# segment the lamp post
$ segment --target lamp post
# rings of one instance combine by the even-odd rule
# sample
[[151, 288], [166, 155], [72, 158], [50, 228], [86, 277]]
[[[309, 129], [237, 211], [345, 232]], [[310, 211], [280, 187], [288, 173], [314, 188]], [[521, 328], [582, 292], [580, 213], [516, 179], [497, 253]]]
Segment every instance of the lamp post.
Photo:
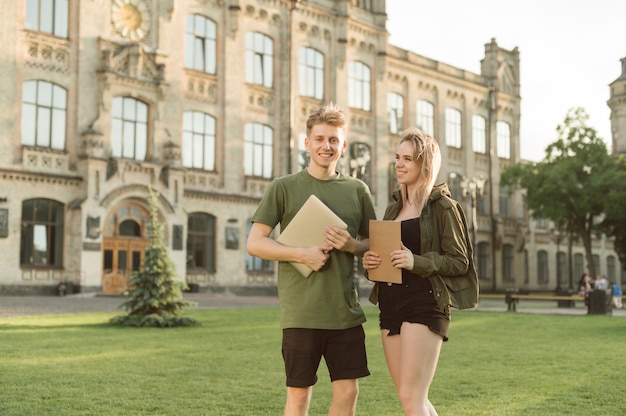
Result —
[[486, 180], [483, 176], [477, 177], [473, 177], [469, 179], [463, 176], [460, 184], [462, 189], [463, 197], [465, 198], [469, 196], [471, 204], [471, 230], [470, 228], [472, 245], [473, 249], [476, 257], [476, 237], [478, 228], [476, 211], [477, 199], [483, 195]]

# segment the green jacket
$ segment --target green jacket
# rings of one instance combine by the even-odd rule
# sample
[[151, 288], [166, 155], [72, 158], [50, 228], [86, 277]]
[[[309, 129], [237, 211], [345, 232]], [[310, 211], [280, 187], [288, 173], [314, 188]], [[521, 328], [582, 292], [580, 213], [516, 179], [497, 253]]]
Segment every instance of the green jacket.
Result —
[[[428, 278], [431, 282], [438, 305], [443, 310], [449, 306], [459, 309], [464, 309], [476, 307], [478, 303], [479, 285], [473, 257], [473, 250], [469, 235], [466, 217], [459, 203], [451, 198], [450, 193], [446, 184], [441, 184], [434, 187], [427, 203], [422, 212], [420, 219], [421, 255], [414, 255], [414, 264], [412, 272], [419, 276]], [[402, 199], [399, 189], [392, 194], [394, 201], [387, 207], [383, 220], [394, 220], [402, 207]], [[380, 283], [376, 283], [369, 298], [372, 303], [378, 303], [378, 287]]]

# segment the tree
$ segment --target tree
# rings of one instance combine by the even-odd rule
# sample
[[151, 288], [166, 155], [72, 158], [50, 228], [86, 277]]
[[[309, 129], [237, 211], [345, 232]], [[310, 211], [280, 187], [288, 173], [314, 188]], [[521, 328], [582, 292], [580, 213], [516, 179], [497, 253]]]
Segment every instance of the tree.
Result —
[[110, 323], [123, 326], [152, 327], [169, 327], [197, 325], [199, 322], [193, 318], [182, 316], [183, 310], [196, 305], [183, 299], [182, 290], [186, 286], [184, 282], [177, 281], [175, 268], [162, 237], [163, 226], [159, 219], [157, 204], [158, 192], [149, 189], [150, 222], [147, 227], [148, 233], [148, 245], [145, 250], [145, 256], [140, 270], [132, 273], [128, 281], [129, 288], [127, 300], [119, 307], [125, 307], [128, 314], [111, 318]]
[[599, 222], [603, 215], [607, 196], [611, 188], [611, 180], [606, 180], [616, 173], [615, 161], [608, 153], [606, 145], [602, 139], [598, 137], [596, 130], [586, 125], [589, 117], [582, 108], [570, 109], [562, 124], [557, 127], [558, 139], [546, 148], [545, 158], [541, 162], [526, 164], [517, 164], [505, 169], [501, 178], [501, 182], [514, 188], [518, 187], [526, 190], [527, 207], [535, 218], [546, 218], [562, 226], [571, 238], [581, 238], [585, 250], [589, 272], [592, 276], [596, 275], [596, 266], [593, 260], [591, 245], [593, 233], [600, 231]]
[[605, 178], [611, 185], [609, 192], [606, 196], [605, 213], [605, 217], [601, 224], [602, 229], [607, 235], [612, 236], [615, 250], [618, 254], [622, 265], [626, 268], [626, 157], [622, 155], [616, 158], [616, 171], [615, 176]]

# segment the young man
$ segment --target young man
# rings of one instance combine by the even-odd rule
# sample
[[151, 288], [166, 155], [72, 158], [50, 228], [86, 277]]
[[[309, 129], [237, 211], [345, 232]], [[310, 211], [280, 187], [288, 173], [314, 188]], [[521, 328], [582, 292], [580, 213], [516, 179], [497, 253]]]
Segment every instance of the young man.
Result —
[[[278, 261], [278, 291], [281, 308], [282, 348], [286, 374], [287, 396], [284, 415], [307, 415], [312, 393], [312, 387], [317, 381], [317, 369], [323, 355], [329, 370], [333, 394], [329, 415], [355, 415], [358, 392], [358, 378], [369, 375], [365, 347], [365, 337], [362, 325], [366, 319], [358, 300], [358, 294], [353, 281], [353, 260], [368, 248], [369, 220], [376, 217], [370, 192], [366, 184], [359, 180], [336, 172], [337, 162], [347, 147], [346, 134], [347, 127], [344, 112], [332, 104], [315, 110], [307, 119], [305, 145], [310, 154], [310, 164], [304, 171], [276, 179], [270, 184], [252, 219], [253, 223], [246, 246], [250, 255]], [[348, 230], [330, 226], [323, 231], [326, 245], [311, 247], [287, 247], [269, 237], [277, 223], [284, 229], [311, 194], [315, 195], [347, 223]], [[308, 278], [304, 278], [289, 262], [304, 263], [314, 271]]]

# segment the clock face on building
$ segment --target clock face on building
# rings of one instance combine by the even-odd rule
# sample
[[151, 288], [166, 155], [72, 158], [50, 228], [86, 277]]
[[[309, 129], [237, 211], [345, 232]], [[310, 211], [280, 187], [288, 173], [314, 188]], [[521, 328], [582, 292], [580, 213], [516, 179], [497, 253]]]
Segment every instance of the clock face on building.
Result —
[[143, 39], [149, 31], [150, 25], [150, 10], [148, 5], [145, 0], [113, 0], [112, 5], [112, 22], [117, 32], [122, 36], [130, 40], [135, 41]]

